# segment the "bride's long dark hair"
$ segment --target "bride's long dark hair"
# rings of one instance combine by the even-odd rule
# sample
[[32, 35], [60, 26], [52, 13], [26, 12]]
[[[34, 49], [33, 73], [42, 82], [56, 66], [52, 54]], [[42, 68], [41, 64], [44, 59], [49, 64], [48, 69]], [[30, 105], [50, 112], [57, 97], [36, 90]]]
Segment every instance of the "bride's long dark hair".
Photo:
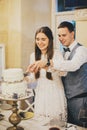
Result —
[[[36, 39], [37, 34], [41, 32], [42, 33], [43, 33], [48, 37], [49, 41], [48, 47], [47, 50], [47, 54], [46, 52], [47, 56], [47, 59], [52, 59], [54, 51], [53, 50], [53, 36], [52, 32], [50, 28], [46, 26], [44, 26], [40, 28], [36, 31], [35, 38]], [[40, 60], [41, 58], [41, 51], [38, 47], [36, 43], [35, 44], [35, 60]], [[46, 77], [51, 80], [52, 80], [52, 74], [50, 72], [46, 72]], [[36, 79], [40, 77], [40, 72], [39, 70], [36, 74], [35, 72], [35, 77]]]

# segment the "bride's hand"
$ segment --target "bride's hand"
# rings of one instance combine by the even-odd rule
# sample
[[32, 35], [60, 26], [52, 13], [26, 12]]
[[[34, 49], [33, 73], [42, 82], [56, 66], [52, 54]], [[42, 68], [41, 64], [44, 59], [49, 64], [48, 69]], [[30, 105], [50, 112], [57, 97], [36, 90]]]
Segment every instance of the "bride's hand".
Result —
[[35, 63], [31, 64], [27, 67], [26, 73], [31, 73], [29, 72], [33, 73], [34, 71], [34, 64]]
[[63, 71], [59, 71], [58, 74], [60, 76], [66, 76], [67, 74], [67, 72]]
[[24, 82], [25, 81], [29, 83], [29, 81], [30, 81], [28, 76], [25, 76], [24, 78]]
[[39, 71], [42, 67], [43, 69], [46, 64], [46, 61], [44, 60], [40, 60], [36, 61], [32, 64], [27, 67], [27, 72], [32, 72], [37, 73], [35, 72]]

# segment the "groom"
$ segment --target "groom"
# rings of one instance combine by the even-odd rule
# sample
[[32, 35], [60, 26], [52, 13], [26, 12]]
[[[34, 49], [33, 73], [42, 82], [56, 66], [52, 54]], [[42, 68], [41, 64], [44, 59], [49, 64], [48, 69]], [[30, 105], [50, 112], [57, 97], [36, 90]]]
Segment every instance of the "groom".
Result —
[[[66, 71], [68, 72], [66, 76], [64, 77], [62, 77], [62, 79], [64, 86], [67, 99], [68, 109], [68, 122], [81, 126], [83, 126], [82, 122], [80, 121], [78, 117], [79, 117], [79, 113], [81, 108], [87, 109], [87, 48], [86, 48], [80, 44], [76, 42], [74, 34], [74, 28], [72, 24], [69, 22], [65, 21], [61, 23], [60, 24], [58, 27], [58, 34], [59, 40], [62, 44], [62, 45], [66, 47], [65, 49], [64, 47], [64, 56], [67, 60], [63, 62], [61, 60], [61, 63], [57, 63], [55, 64], [56, 61], [54, 61], [54, 68], [58, 69], [62, 71]], [[87, 126], [87, 121], [86, 123], [86, 128]]]
[[[50, 66], [53, 66], [53, 68], [62, 71], [66, 71], [67, 73], [68, 74], [64, 77], [62, 77], [62, 79], [64, 86], [66, 96], [67, 100], [68, 116], [68, 122], [76, 125], [83, 126], [83, 124], [81, 120], [79, 120], [79, 113], [82, 108], [87, 109], [87, 48], [82, 45], [75, 40], [75, 36], [74, 27], [72, 23], [65, 21], [61, 23], [60, 24], [58, 27], [58, 37], [60, 42], [61, 42], [63, 46], [65, 46], [64, 50], [63, 55], [65, 59], [66, 60], [63, 60], [59, 61], [57, 57], [57, 60], [48, 60]], [[44, 67], [46, 64], [44, 61], [42, 66], [39, 67]], [[87, 123], [86, 121], [85, 126], [87, 129]]]

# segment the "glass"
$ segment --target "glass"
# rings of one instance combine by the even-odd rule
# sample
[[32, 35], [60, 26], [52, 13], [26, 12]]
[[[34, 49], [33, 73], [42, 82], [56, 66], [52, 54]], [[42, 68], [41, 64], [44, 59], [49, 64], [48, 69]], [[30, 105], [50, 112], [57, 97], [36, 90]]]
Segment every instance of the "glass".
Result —
[[53, 127], [49, 128], [49, 130], [59, 130], [61, 129], [56, 127]]
[[49, 130], [60, 130], [60, 126], [59, 119], [55, 117], [51, 119], [49, 123]]
[[68, 121], [64, 118], [62, 112], [58, 117], [54, 117], [50, 120], [49, 125], [49, 130], [60, 130], [62, 128], [66, 128], [67, 122]]
[[87, 120], [87, 108], [84, 108], [80, 109], [80, 110], [78, 118], [82, 123], [83, 124], [83, 128], [86, 128]]

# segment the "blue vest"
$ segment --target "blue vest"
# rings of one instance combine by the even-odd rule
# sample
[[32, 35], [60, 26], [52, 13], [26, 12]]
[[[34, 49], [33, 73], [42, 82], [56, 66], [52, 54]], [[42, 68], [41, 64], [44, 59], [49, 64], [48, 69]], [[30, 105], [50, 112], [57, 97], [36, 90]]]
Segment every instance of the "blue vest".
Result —
[[[66, 95], [67, 98], [70, 99], [74, 97], [79, 95], [86, 94], [87, 96], [87, 63], [85, 63], [80, 67], [81, 68], [74, 72], [68, 72], [68, 74], [64, 77], [62, 77], [62, 80], [63, 82]], [[78, 43], [73, 49], [68, 59], [69, 60], [71, 60], [73, 57], [77, 48], [80, 46], [82, 46]]]

